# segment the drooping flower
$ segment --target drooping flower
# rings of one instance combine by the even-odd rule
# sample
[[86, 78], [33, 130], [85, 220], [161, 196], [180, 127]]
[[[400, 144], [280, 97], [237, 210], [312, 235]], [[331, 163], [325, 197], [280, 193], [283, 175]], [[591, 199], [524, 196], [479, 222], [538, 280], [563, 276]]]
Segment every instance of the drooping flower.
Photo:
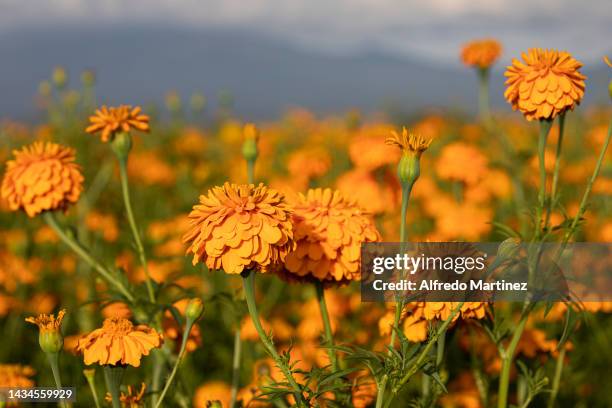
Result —
[[80, 166], [75, 163], [75, 154], [74, 149], [50, 142], [34, 142], [33, 144], [14, 151], [14, 159], [7, 162], [6, 169], [2, 183], [1, 192], [2, 198], [6, 200], [10, 209], [14, 211], [22, 209], [31, 217], [48, 210], [66, 210], [70, 204], [76, 203], [83, 189], [82, 184], [84, 179], [80, 171]]
[[193, 254], [193, 264], [203, 262], [211, 269], [218, 270], [222, 269], [229, 274], [238, 274], [246, 270], [257, 270], [265, 273], [268, 268], [284, 261], [288, 252], [294, 248], [293, 229], [290, 217], [290, 211], [283, 194], [262, 184], [256, 185], [239, 185], [226, 183], [221, 187], [215, 187], [205, 195], [200, 195], [200, 204], [194, 206], [190, 214], [190, 231], [184, 235], [183, 242], [190, 243], [187, 252]]
[[86, 366], [97, 362], [101, 365], [131, 365], [139, 368], [142, 356], [148, 355], [151, 350], [161, 346], [163, 339], [154, 329], [146, 325], [140, 325], [134, 326], [132, 322], [124, 318], [106, 318], [101, 328], [96, 329], [82, 338], [78, 341], [77, 350], [83, 354]]
[[584, 95], [586, 77], [579, 70], [583, 64], [572, 57], [570, 53], [562, 51], [533, 48], [522, 54], [522, 62], [517, 59], [512, 59], [512, 65], [507, 68], [505, 75], [508, 78], [505, 83], [507, 87], [504, 95], [506, 99], [512, 106], [513, 110], [520, 110], [528, 120], [552, 120], [558, 115], [574, 108], [581, 100]]
[[341, 192], [318, 188], [309, 190], [306, 195], [300, 195], [294, 206], [295, 239], [297, 244], [296, 249], [288, 254], [285, 264], [287, 271], [299, 278], [318, 280], [325, 282], [344, 283], [360, 279], [360, 258], [361, 244], [365, 242], [373, 242], [382, 239], [372, 220], [354, 201], [347, 199]]
[[[134, 387], [130, 385], [127, 386], [127, 392], [121, 392], [119, 398], [122, 408], [138, 408], [144, 406], [144, 396], [146, 388], [146, 384], [141, 382], [141, 386], [139, 391]], [[112, 402], [112, 397], [110, 393], [106, 393], [105, 399], [108, 403]]]
[[87, 133], [94, 134], [101, 132], [101, 139], [104, 143], [110, 141], [116, 132], [129, 132], [133, 129], [145, 132], [149, 132], [149, 117], [141, 112], [142, 110], [140, 106], [133, 107], [129, 105], [121, 105], [117, 107], [111, 107], [103, 106], [94, 113], [89, 119], [90, 124], [85, 130]]
[[461, 51], [461, 59], [464, 64], [468, 66], [472, 66], [477, 68], [484, 69], [488, 68], [495, 63], [501, 54], [502, 50], [501, 44], [496, 39], [481, 39], [468, 42], [463, 47]]

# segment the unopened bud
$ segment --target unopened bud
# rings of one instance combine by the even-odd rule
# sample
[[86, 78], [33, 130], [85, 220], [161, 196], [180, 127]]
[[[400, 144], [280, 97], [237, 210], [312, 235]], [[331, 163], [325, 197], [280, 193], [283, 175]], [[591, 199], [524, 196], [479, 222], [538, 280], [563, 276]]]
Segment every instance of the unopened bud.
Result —
[[132, 142], [131, 135], [126, 132], [120, 132], [115, 134], [112, 140], [111, 145], [112, 149], [120, 160], [126, 161], [132, 146]]
[[57, 67], [53, 70], [52, 77], [52, 81], [55, 85], [56, 87], [61, 89], [65, 87], [67, 83], [67, 79], [68, 81], [66, 70], [62, 67]]
[[200, 298], [194, 298], [189, 301], [185, 310], [185, 315], [187, 319], [194, 322], [198, 320], [201, 316], [204, 310], [204, 304]]

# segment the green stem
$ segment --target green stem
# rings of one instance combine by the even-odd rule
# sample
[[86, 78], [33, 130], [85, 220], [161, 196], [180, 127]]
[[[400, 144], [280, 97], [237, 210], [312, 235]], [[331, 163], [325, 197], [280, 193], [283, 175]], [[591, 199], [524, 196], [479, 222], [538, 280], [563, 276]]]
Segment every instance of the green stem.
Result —
[[555, 373], [553, 381], [552, 389], [549, 397], [548, 404], [548, 408], [553, 408], [555, 403], [556, 398], [558, 394], [563, 368], [566, 351], [565, 345], [563, 345], [559, 351], [556, 362]]
[[234, 338], [233, 365], [232, 363], [232, 382], [230, 398], [230, 403], [229, 407], [234, 408], [236, 403], [238, 388], [239, 388], [241, 357], [241, 351], [242, 345], [241, 338], [240, 325], [235, 329]]
[[243, 273], [243, 285], [247, 303], [248, 310], [253, 323], [264, 346], [269, 355], [273, 358], [276, 364], [283, 373], [294, 392], [295, 399], [299, 406], [303, 406], [303, 401], [302, 390], [294, 378], [288, 365], [281, 357], [276, 350], [271, 340], [265, 332], [262, 326], [257, 309], [254, 293], [254, 286], [255, 272], [251, 271], [247, 271], [246, 273]]
[[594, 170], [583, 195], [578, 212], [574, 218], [570, 227], [564, 236], [562, 245], [559, 249], [558, 257], [560, 255], [573, 235], [585, 211], [592, 188], [598, 176], [609, 145], [612, 134], [612, 121], [611, 119], [608, 129], [608, 133], [601, 150]]
[[112, 404], [113, 408], [121, 408], [121, 405], [119, 395], [119, 391], [123, 374], [124, 369], [123, 367], [106, 365], [103, 369], [105, 381], [107, 389], [111, 396], [112, 400]]
[[506, 408], [507, 404], [510, 377], [510, 373], [516, 348], [519, 342], [525, 327], [529, 313], [527, 312], [530, 310], [525, 310], [522, 314], [521, 319], [516, 329], [515, 330], [509, 345], [501, 354], [502, 364], [501, 373], [499, 382], [498, 401], [497, 408]]
[[92, 376], [85, 376], [91, 393], [94, 400], [95, 406], [96, 408], [100, 408], [100, 404], [97, 393], [94, 381], [94, 377]]
[[485, 123], [489, 122], [490, 118], [489, 90], [489, 74], [490, 70], [487, 68], [478, 68], [479, 86], [479, 114], [481, 121]]
[[[51, 367], [53, 376], [56, 386], [59, 390], [62, 386], [61, 377], [59, 367], [59, 353], [46, 353], [48, 358], [49, 363]], [[62, 401], [61, 405], [66, 408], [69, 405], [64, 401]]]
[[155, 408], [161, 407], [163, 400], [169, 389], [172, 383], [180, 365], [186, 353], [186, 346], [188, 338], [193, 326], [194, 322], [189, 319], [187, 319], [180, 348], [179, 353], [171, 373], [167, 380], [162, 392], [155, 405]]
[[58, 223], [54, 213], [49, 211], [43, 212], [43, 218], [47, 224], [51, 227], [61, 240], [82, 259], [94, 269], [108, 282], [117, 288], [126, 299], [131, 302], [134, 302], [134, 297], [122, 283], [113, 276], [109, 270], [105, 267], [96, 259], [74, 238], [68, 235]]
[[122, 192], [126, 213], [141, 264], [145, 273], [147, 290], [150, 302], [155, 303], [156, 302], [154, 290], [151, 277], [148, 270], [148, 266], [146, 254], [134, 216], [131, 202], [129, 185], [127, 171], [127, 155], [124, 159], [117, 154]]
[[[407, 223], [406, 219], [409, 200], [412, 188], [416, 180], [415, 178], [414, 180], [402, 183], [402, 197], [400, 219], [400, 251], [404, 251], [404, 244], [407, 240]], [[393, 352], [390, 350], [395, 347], [396, 338], [399, 327], [401, 316], [404, 306], [404, 298], [398, 294], [396, 297], [396, 303], [394, 319], [389, 344], [389, 356]], [[376, 408], [382, 408], [388, 379], [386, 375], [379, 384], [376, 403]]]
[[[414, 182], [409, 182], [407, 183], [402, 183], [402, 194], [400, 226], [400, 251], [402, 251], [406, 248], [404, 244], [407, 240], [407, 222], [406, 218], [407, 214], [407, 209], [411, 192]], [[396, 334], [397, 330], [399, 330], [399, 324], [401, 317], [401, 313], [404, 306], [404, 299], [398, 295], [396, 302], [396, 306], [394, 320], [389, 346], [391, 348], [395, 348]], [[389, 349], [389, 354], [392, 352]]]
[[247, 180], [249, 184], [253, 184], [254, 182], [254, 172], [255, 160], [246, 160], [247, 168]]
[[332, 370], [337, 373], [338, 367], [337, 356], [335, 351], [332, 347], [334, 346], [334, 342], [332, 330], [328, 310], [325, 299], [323, 282], [317, 281], [315, 284], [316, 288], [317, 296], [318, 301], [325, 334], [325, 339], [327, 343], [329, 356]]
[[545, 156], [545, 152], [548, 134], [552, 125], [552, 120], [540, 120], [540, 129], [538, 145], [539, 178], [539, 186], [538, 203], [535, 223], [536, 227], [535, 232], [535, 240], [537, 241], [541, 238], [542, 228], [542, 216], [546, 203], [546, 177]]
[[550, 201], [547, 208], [546, 217], [544, 228], [545, 234], [548, 230], [549, 224], [552, 211], [552, 205], [556, 202], [557, 194], [557, 190], [559, 175], [560, 165], [560, 161], [562, 146], [565, 124], [565, 112], [559, 116], [559, 131], [556, 150], [555, 158], [555, 162], [552, 183], [551, 190]]
[[384, 405], [384, 407], [389, 407], [401, 389], [408, 381], [412, 376], [416, 374], [429, 354], [434, 344], [438, 344], [437, 342], [440, 337], [445, 334], [449, 326], [457, 314], [459, 313], [465, 302], [459, 302], [456, 308], [452, 310], [452, 311], [446, 320], [442, 324], [432, 337], [431, 337], [426, 345], [420, 353], [415, 361], [393, 389], [392, 392], [392, 397], [388, 399]]

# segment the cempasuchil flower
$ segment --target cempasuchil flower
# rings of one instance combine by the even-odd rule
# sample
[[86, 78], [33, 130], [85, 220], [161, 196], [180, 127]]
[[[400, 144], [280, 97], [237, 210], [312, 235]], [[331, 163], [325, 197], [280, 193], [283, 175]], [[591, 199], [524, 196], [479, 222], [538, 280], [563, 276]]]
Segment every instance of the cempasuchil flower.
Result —
[[84, 130], [88, 133], [93, 134], [100, 132], [102, 141], [107, 142], [111, 140], [116, 132], [129, 132], [133, 129], [145, 132], [149, 132], [149, 117], [143, 113], [140, 106], [133, 107], [129, 105], [121, 105], [117, 107], [111, 107], [103, 106], [94, 113], [89, 119], [90, 125]]
[[528, 120], [552, 120], [558, 115], [574, 108], [581, 100], [584, 95], [586, 77], [579, 70], [583, 64], [575, 59], [568, 52], [562, 51], [533, 48], [522, 54], [523, 61], [514, 58], [504, 74], [507, 78], [506, 83], [505, 99], [512, 105], [513, 110], [520, 110]]
[[84, 364], [89, 365], [95, 363], [102, 365], [129, 365], [139, 368], [141, 357], [149, 354], [150, 350], [160, 347], [163, 341], [162, 336], [154, 329], [146, 325], [139, 325], [135, 326], [132, 322], [124, 318], [106, 318], [101, 327], [82, 337], [78, 342], [77, 351], [82, 353], [84, 357]]
[[66, 210], [69, 205], [77, 202], [83, 189], [82, 184], [84, 179], [80, 171], [80, 166], [75, 163], [75, 154], [74, 149], [50, 142], [34, 142], [33, 144], [14, 151], [14, 159], [8, 161], [1, 188], [1, 197], [7, 201], [9, 208], [14, 211], [23, 209], [31, 218], [44, 211]]
[[304, 195], [300, 195], [294, 206], [295, 239], [297, 244], [296, 249], [288, 254], [285, 265], [290, 277], [336, 283], [346, 283], [360, 278], [361, 243], [379, 241], [381, 238], [371, 218], [353, 201], [346, 199], [340, 192], [329, 189], [311, 189]]
[[226, 183], [221, 187], [215, 187], [205, 195], [200, 196], [200, 204], [194, 206], [189, 216], [191, 229], [183, 236], [183, 241], [189, 244], [187, 252], [193, 254], [193, 264], [204, 262], [210, 269], [223, 270], [229, 274], [239, 274], [246, 270], [257, 270], [265, 273], [271, 267], [284, 261], [288, 252], [294, 248], [293, 227], [290, 217], [290, 211], [283, 194], [262, 184], [256, 185], [239, 185]]
[[494, 64], [501, 54], [502, 50], [502, 46], [497, 40], [491, 39], [484, 39], [472, 41], [464, 45], [461, 52], [461, 60], [465, 65], [485, 69]]

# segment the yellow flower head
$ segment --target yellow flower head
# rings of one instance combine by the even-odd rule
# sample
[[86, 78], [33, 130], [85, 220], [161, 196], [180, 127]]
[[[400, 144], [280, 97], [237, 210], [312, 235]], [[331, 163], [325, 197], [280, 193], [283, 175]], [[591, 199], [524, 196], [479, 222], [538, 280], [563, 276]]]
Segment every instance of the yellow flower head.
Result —
[[103, 106], [99, 109], [89, 118], [90, 124], [85, 131], [91, 134], [101, 132], [101, 141], [106, 142], [111, 140], [116, 132], [130, 132], [132, 128], [140, 131], [149, 132], [149, 117], [141, 112], [142, 108], [138, 106], [134, 107], [127, 105], [121, 105], [117, 107], [111, 107]]
[[142, 356], [148, 355], [151, 349], [160, 347], [163, 341], [163, 337], [152, 328], [146, 325], [140, 325], [134, 326], [131, 321], [124, 318], [115, 317], [105, 319], [102, 327], [95, 330], [79, 339], [76, 351], [83, 353], [85, 365], [96, 363], [103, 365], [128, 365], [139, 367]]
[[239, 274], [246, 270], [257, 270], [265, 273], [268, 268], [284, 261], [287, 254], [295, 245], [293, 239], [293, 228], [290, 217], [290, 211], [283, 194], [262, 184], [256, 185], [239, 185], [226, 183], [221, 187], [216, 187], [208, 191], [208, 195], [200, 195], [200, 204], [194, 206], [189, 215], [191, 230], [183, 236], [183, 242], [190, 243], [186, 253], [193, 253], [193, 264], [204, 261], [210, 269], [218, 270], [222, 269], [229, 274]]
[[[136, 393], [136, 388], [129, 385], [127, 387], [127, 393], [121, 392], [119, 397], [122, 408], [138, 408], [144, 406], [144, 395], [146, 388], [146, 384], [142, 383], [139, 391]], [[107, 392], [105, 399], [108, 403], [112, 402], [112, 396]]]
[[400, 148], [404, 154], [413, 154], [420, 156], [430, 145], [433, 139], [407, 132], [409, 131], [403, 126], [401, 135], [394, 131], [392, 131], [390, 136], [385, 140], [385, 144], [396, 146]]
[[14, 151], [14, 159], [7, 162], [6, 169], [2, 183], [1, 195], [8, 203], [9, 208], [14, 211], [22, 209], [31, 217], [47, 210], [66, 210], [69, 205], [77, 202], [82, 190], [83, 177], [80, 171], [80, 166], [75, 163], [75, 153], [73, 149], [50, 142], [34, 142], [33, 144]]
[[513, 110], [520, 110], [528, 120], [550, 120], [568, 110], [572, 110], [581, 100], [584, 95], [586, 77], [579, 70], [583, 64], [572, 57], [568, 52], [534, 48], [522, 54], [523, 61], [512, 59], [512, 65], [508, 67], [505, 73], [507, 79], [505, 83], [507, 87], [504, 95], [506, 99], [512, 106]]
[[41, 314], [36, 317], [27, 317], [24, 321], [34, 324], [36, 324], [41, 332], [59, 332], [61, 328], [62, 321], [66, 313], [66, 309], [62, 309], [57, 313], [57, 318], [52, 314]]
[[612, 63], [608, 57], [606, 56], [603, 57], [605, 63], [610, 67], [612, 68]]
[[347, 199], [338, 190], [320, 189], [310, 189], [306, 195], [300, 195], [294, 207], [294, 213], [295, 237], [297, 245], [296, 249], [287, 255], [285, 267], [289, 273], [289, 277], [335, 283], [346, 283], [353, 280], [359, 280], [360, 276], [361, 244], [365, 242], [375, 242], [381, 239], [373, 221], [355, 202]]
[[494, 39], [482, 39], [469, 42], [463, 46], [461, 53], [461, 59], [464, 64], [468, 66], [471, 66], [483, 69], [488, 68], [495, 63], [501, 54], [502, 50], [502, 47], [500, 43]]

